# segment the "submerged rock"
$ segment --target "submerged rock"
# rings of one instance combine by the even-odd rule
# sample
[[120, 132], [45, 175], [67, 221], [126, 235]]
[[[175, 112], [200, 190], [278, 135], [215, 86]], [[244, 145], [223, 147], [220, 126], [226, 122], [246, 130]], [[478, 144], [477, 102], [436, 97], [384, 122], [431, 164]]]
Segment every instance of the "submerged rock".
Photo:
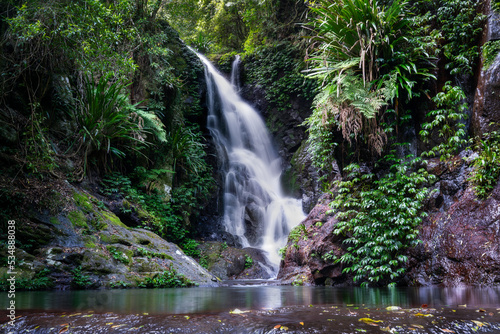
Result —
[[217, 277], [222, 280], [233, 279], [245, 279], [270, 278], [271, 274], [269, 270], [270, 266], [261, 250], [254, 248], [247, 248], [241, 249], [228, 246], [225, 242], [208, 241], [203, 243], [199, 246], [200, 254], [200, 263], [204, 264], [208, 271]]

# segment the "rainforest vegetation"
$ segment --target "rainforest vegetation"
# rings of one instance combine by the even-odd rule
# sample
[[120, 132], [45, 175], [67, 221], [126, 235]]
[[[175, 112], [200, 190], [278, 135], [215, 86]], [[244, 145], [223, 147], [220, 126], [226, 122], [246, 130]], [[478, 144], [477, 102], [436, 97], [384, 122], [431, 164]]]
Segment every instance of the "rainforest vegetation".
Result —
[[[0, 162], [0, 216], [3, 223], [11, 219], [30, 220], [28, 212], [49, 210], [54, 216], [63, 212], [69, 200], [62, 190], [64, 182], [93, 191], [99, 196], [94, 205], [111, 207], [113, 202], [120, 202], [119, 213], [125, 217], [134, 217], [127, 226], [146, 228], [179, 245], [189, 255], [200, 257], [194, 224], [217, 192], [217, 166], [206, 123], [202, 65], [184, 43], [207, 55], [223, 71], [228, 72], [235, 55], [243, 57], [245, 83], [264, 88], [266, 104], [284, 114], [289, 111], [294, 96], [300, 96], [310, 103], [309, 115], [300, 125], [307, 133], [307, 151], [320, 177], [322, 191], [332, 193], [331, 211], [339, 221], [332, 234], [344, 237], [345, 255], [325, 257], [325, 261], [342, 264], [358, 285], [394, 284], [404, 273], [408, 259], [404, 251], [419, 244], [419, 226], [426, 215], [425, 204], [436, 178], [425, 167], [427, 159], [438, 158], [447, 165], [466, 148], [476, 151], [470, 180], [479, 199], [486, 199], [498, 181], [500, 148], [498, 126], [492, 124], [490, 133], [472, 133], [469, 126], [472, 107], [470, 84], [476, 79], [481, 57], [491, 65], [499, 49], [495, 42], [480, 45], [486, 20], [485, 1], [475, 0], [121, 0], [0, 0]], [[17, 246], [29, 252], [40, 241], [20, 234]], [[7, 240], [6, 229], [1, 228], [1, 241]]]

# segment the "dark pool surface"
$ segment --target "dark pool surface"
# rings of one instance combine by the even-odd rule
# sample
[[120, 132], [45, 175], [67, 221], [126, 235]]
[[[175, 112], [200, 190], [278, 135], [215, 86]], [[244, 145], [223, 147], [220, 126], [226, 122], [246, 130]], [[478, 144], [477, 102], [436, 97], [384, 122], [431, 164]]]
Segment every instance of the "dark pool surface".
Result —
[[[16, 294], [16, 319], [14, 327], [4, 323], [0, 329], [7, 333], [207, 333], [433, 333], [500, 333], [500, 288], [351, 288], [301, 287], [270, 285], [248, 285], [244, 282], [235, 285], [209, 288], [110, 290], [87, 291], [20, 292]], [[1, 322], [6, 322], [7, 294], [0, 294]]]
[[[458, 305], [466, 305], [470, 307], [500, 307], [500, 288], [439, 288], [435, 287], [423, 288], [344, 288], [265, 285], [247, 285], [245, 281], [232, 286], [165, 289], [88, 290], [78, 291], [28, 291], [16, 293], [16, 309], [21, 310], [85, 311], [127, 313], [175, 314], [194, 313], [219, 312], [235, 309], [247, 310], [272, 309], [286, 306], [333, 305], [341, 306], [354, 305], [372, 307], [398, 306], [406, 308], [419, 307], [423, 304], [433, 307], [458, 307]], [[8, 304], [7, 293], [0, 293], [0, 305], [3, 310]]]

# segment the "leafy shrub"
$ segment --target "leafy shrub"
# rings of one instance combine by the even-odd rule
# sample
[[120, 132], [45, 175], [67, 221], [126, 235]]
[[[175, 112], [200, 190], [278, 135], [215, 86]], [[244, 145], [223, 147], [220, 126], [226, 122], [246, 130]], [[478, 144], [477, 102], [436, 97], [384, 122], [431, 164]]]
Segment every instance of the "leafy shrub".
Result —
[[118, 261], [125, 264], [129, 264], [129, 258], [122, 252], [116, 248], [111, 246], [108, 246], [107, 248], [113, 258]]
[[247, 269], [252, 267], [254, 263], [253, 259], [248, 255], [246, 253], [245, 258], [245, 268]]
[[74, 117], [78, 125], [79, 140], [84, 158], [84, 167], [87, 171], [91, 161], [107, 170], [112, 162], [112, 156], [122, 159], [129, 152], [140, 150], [145, 145], [145, 134], [137, 115], [130, 112], [128, 97], [122, 93], [126, 85], [119, 82], [115, 82], [109, 85], [105, 77], [101, 77], [95, 86], [89, 77], [85, 86], [85, 95], [82, 99], [82, 105], [74, 112]]
[[71, 271], [73, 278], [71, 285], [74, 289], [86, 289], [90, 287], [93, 283], [91, 279], [88, 275], [83, 274], [82, 271], [81, 267], [77, 267]]
[[[43, 290], [52, 288], [54, 286], [54, 282], [52, 278], [48, 277], [51, 271], [47, 268], [45, 268], [35, 274], [32, 278], [20, 277], [16, 277], [15, 284], [17, 290]], [[10, 287], [10, 283], [6, 280], [12, 275], [3, 274], [0, 280], [0, 291], [8, 291]]]
[[198, 242], [192, 239], [186, 238], [180, 245], [186, 255], [193, 257], [198, 257], [200, 256], [200, 252], [198, 248], [199, 244]]
[[196, 285], [184, 276], [177, 273], [173, 268], [169, 270], [164, 272], [154, 277], [147, 277], [145, 281], [145, 286], [148, 288], [167, 288], [188, 287]]
[[408, 258], [404, 254], [405, 248], [415, 246], [418, 242], [418, 227], [426, 213], [421, 210], [429, 190], [424, 186], [434, 180], [433, 176], [428, 174], [424, 169], [413, 171], [420, 159], [413, 159], [406, 161], [397, 158], [393, 155], [388, 155], [386, 161], [392, 163], [389, 172], [377, 179], [376, 175], [372, 173], [361, 173], [360, 166], [352, 164], [344, 168], [349, 174], [346, 180], [336, 181], [337, 195], [331, 205], [339, 221], [334, 231], [337, 235], [341, 234], [347, 236], [344, 242], [347, 246], [346, 254], [333, 262], [341, 262], [347, 265], [342, 272], [354, 274], [354, 281], [366, 281], [361, 284], [393, 282], [404, 273], [404, 265]]
[[467, 104], [465, 101], [465, 95], [459, 86], [451, 86], [451, 82], [447, 82], [443, 88], [443, 92], [439, 93], [432, 99], [438, 109], [427, 112], [427, 118], [431, 121], [422, 124], [421, 136], [425, 142], [429, 142], [430, 137], [433, 131], [436, 131], [441, 141], [442, 142], [433, 147], [427, 152], [422, 153], [422, 156], [440, 156], [441, 161], [448, 159], [455, 154], [469, 142], [466, 139], [465, 125], [463, 121], [466, 117], [465, 112], [467, 108]]
[[467, 73], [472, 75], [479, 53], [479, 47], [476, 39], [482, 34], [482, 24], [486, 16], [478, 13], [482, 1], [478, 0], [442, 0], [435, 3], [437, 8], [437, 23], [443, 39], [444, 38], [442, 50], [444, 55], [449, 62], [444, 66], [453, 74]]
[[475, 190], [478, 197], [482, 199], [486, 198], [491, 191], [495, 188], [499, 180], [500, 174], [500, 132], [494, 131], [484, 135], [485, 139], [480, 141], [478, 145], [480, 152], [478, 156], [473, 162], [474, 168], [472, 175], [469, 179], [475, 186]]
[[312, 132], [316, 136], [325, 138], [326, 145], [311, 145], [311, 152], [318, 165], [325, 165], [322, 161], [332, 160], [324, 156], [332, 145], [327, 135], [328, 131], [319, 128], [319, 120], [329, 128], [337, 128], [342, 131], [343, 139], [353, 146], [356, 142], [365, 145], [372, 152], [380, 155], [388, 142], [386, 130], [384, 126], [388, 119], [387, 109], [393, 105], [395, 117], [404, 119], [410, 114], [402, 109], [399, 100], [411, 99], [418, 94], [415, 86], [417, 78], [422, 81], [435, 77], [428, 71], [434, 67], [433, 58], [429, 51], [436, 43], [424, 28], [418, 28], [419, 21], [411, 18], [407, 1], [391, 1], [388, 5], [385, 1], [363, 0], [319, 0], [311, 9], [316, 16], [310, 26], [314, 33], [313, 39], [315, 43], [319, 43], [318, 51], [310, 58], [315, 67], [308, 71], [310, 76], [321, 79], [323, 84], [321, 93], [316, 97], [315, 106], [317, 110], [306, 123], [315, 128]]

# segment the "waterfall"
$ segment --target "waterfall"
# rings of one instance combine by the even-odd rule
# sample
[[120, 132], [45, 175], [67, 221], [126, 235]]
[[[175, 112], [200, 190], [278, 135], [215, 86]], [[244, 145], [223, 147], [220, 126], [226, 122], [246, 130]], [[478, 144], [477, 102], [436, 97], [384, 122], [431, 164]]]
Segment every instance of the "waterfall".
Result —
[[282, 169], [281, 160], [274, 147], [272, 140], [263, 120], [255, 109], [243, 100], [237, 93], [239, 57], [233, 62], [232, 79], [233, 84], [226, 80], [204, 56], [197, 54], [204, 64], [207, 85], [208, 113], [207, 126], [215, 141], [225, 177], [224, 192], [224, 225], [227, 231], [238, 238], [243, 247], [251, 247], [263, 250], [271, 266], [269, 273], [271, 277], [276, 276], [280, 261], [279, 249], [286, 245], [287, 237], [291, 229], [304, 219], [301, 200], [287, 197], [283, 194], [280, 181]]
[[240, 56], [236, 54], [235, 59], [232, 64], [231, 77], [231, 81], [230, 81], [234, 88], [239, 92], [240, 88], [240, 75], [239, 71], [240, 61]]

